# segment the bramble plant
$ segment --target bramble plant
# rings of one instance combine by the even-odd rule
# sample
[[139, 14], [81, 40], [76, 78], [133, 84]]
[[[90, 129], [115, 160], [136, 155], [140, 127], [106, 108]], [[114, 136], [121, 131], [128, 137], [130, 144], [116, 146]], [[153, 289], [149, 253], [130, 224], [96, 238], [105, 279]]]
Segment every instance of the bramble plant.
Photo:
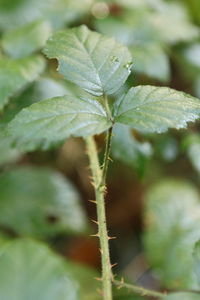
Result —
[[[102, 284], [101, 297], [105, 300], [112, 300], [112, 285], [122, 288], [126, 288], [133, 292], [142, 296], [146, 295], [163, 299], [199, 299], [197, 294], [189, 292], [165, 295], [165, 293], [149, 290], [117, 280], [112, 271], [109, 250], [109, 240], [113, 238], [108, 235], [105, 210], [106, 178], [109, 163], [113, 132], [117, 128], [135, 129], [143, 133], [161, 133], [166, 131], [170, 128], [180, 129], [186, 127], [188, 122], [193, 122], [200, 117], [200, 100], [187, 94], [170, 88], [145, 85], [135, 86], [126, 91], [126, 81], [133, 67], [134, 71], [134, 52], [132, 57], [127, 47], [118, 42], [114, 39], [90, 30], [84, 25], [54, 33], [48, 40], [42, 52], [50, 59], [58, 59], [58, 71], [66, 80], [75, 84], [80, 88], [74, 93], [42, 100], [23, 109], [11, 120], [6, 129], [7, 136], [12, 142], [16, 149], [25, 152], [41, 149], [46, 150], [61, 144], [69, 137], [81, 137], [85, 139], [95, 194], [95, 199], [91, 201], [96, 204], [97, 212], [97, 218], [95, 222], [98, 228], [95, 236], [99, 238], [102, 268], [102, 276], [100, 280]], [[106, 132], [106, 138], [103, 162], [99, 162], [98, 151], [94, 136]], [[62, 290], [60, 298], [53, 295], [51, 299], [64, 299], [67, 292], [67, 283], [65, 289]], [[195, 259], [199, 262], [199, 242], [195, 249]], [[57, 260], [55, 268], [52, 272], [62, 272]], [[19, 85], [24, 83], [17, 74]], [[8, 101], [5, 95], [2, 105]], [[19, 251], [19, 243], [14, 251]], [[72, 294], [67, 299], [74, 299]], [[7, 38], [7, 44], [9, 49], [9, 38]], [[49, 291], [49, 295], [56, 292]], [[19, 72], [21, 68], [15, 67]], [[23, 67], [28, 71], [29, 67]], [[148, 236], [146, 242], [148, 243]]]

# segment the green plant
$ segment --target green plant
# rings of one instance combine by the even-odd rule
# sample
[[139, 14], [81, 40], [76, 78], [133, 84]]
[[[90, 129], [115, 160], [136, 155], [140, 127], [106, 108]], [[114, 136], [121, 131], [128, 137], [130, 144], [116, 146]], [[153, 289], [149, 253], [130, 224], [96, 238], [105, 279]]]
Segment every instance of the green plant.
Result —
[[[113, 237], [109, 237], [107, 231], [105, 210], [106, 178], [110, 157], [113, 129], [118, 124], [122, 124], [126, 130], [132, 128], [145, 133], [163, 133], [169, 128], [185, 128], [188, 122], [194, 122], [200, 115], [200, 100], [189, 95], [166, 87], [159, 87], [142, 85], [130, 88], [127, 92], [119, 91], [126, 81], [131, 71], [132, 65], [132, 58], [129, 49], [112, 39], [90, 30], [85, 26], [80, 26], [53, 34], [47, 42], [44, 52], [49, 58], [56, 58], [58, 62], [58, 70], [64, 78], [79, 86], [78, 92], [41, 101], [21, 110], [8, 125], [5, 130], [7, 137], [17, 149], [23, 152], [39, 149], [46, 150], [61, 144], [67, 138], [71, 136], [84, 138], [86, 143], [96, 200], [92, 201], [97, 205], [97, 218], [98, 231], [96, 235], [100, 240], [100, 248], [102, 263], [102, 298], [106, 300], [112, 300], [112, 284], [130, 289], [139, 294], [165, 298], [164, 294], [126, 284], [115, 279], [112, 273], [109, 250], [109, 241]], [[99, 163], [98, 151], [94, 136], [106, 132], [106, 140], [103, 163]], [[176, 299], [176, 295], [168, 295], [166, 299]], [[134, 61], [134, 50], [133, 52], [133, 63]]]

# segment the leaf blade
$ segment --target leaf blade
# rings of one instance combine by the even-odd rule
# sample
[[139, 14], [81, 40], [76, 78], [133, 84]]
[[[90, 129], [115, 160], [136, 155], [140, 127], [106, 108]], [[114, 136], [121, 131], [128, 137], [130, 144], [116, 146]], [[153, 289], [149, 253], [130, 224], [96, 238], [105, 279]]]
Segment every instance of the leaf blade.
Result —
[[138, 86], [134, 88], [131, 88], [124, 98], [121, 99], [115, 110], [116, 115], [115, 120], [117, 122], [128, 125], [140, 131], [148, 133], [153, 132], [161, 133], [167, 131], [168, 128], [174, 128], [178, 129], [187, 127], [187, 122], [195, 121], [200, 116], [200, 100], [189, 95], [169, 88], [149, 86]]
[[73, 28], [62, 32], [57, 33], [50, 38], [43, 52], [50, 58], [57, 58], [59, 62], [59, 71], [66, 79], [75, 83], [88, 92], [96, 96], [100, 96], [105, 93], [108, 94], [112, 94], [120, 88], [126, 80], [130, 73], [131, 60], [131, 56], [127, 48], [116, 42], [114, 39], [106, 37], [98, 33], [90, 31], [86, 26], [82, 25], [82, 26]]
[[12, 120], [8, 126], [8, 133], [16, 143], [17, 148], [28, 151], [32, 151], [36, 149], [47, 149], [52, 146], [62, 142], [68, 137], [72, 136], [79, 137], [85, 137], [103, 132], [111, 126], [111, 122], [107, 117], [105, 110], [97, 100], [89, 99], [70, 96], [66, 96], [56, 97], [44, 100], [34, 104], [29, 107], [24, 109]]

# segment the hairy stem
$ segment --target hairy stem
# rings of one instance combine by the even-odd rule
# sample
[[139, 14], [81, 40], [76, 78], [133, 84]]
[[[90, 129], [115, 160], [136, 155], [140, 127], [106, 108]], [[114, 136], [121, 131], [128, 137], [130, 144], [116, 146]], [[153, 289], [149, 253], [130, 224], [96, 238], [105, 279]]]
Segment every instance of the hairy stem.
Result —
[[112, 300], [112, 275], [110, 259], [108, 237], [106, 221], [105, 204], [104, 197], [106, 186], [105, 188], [106, 174], [108, 163], [109, 150], [110, 146], [108, 144], [111, 137], [111, 131], [108, 135], [107, 139], [105, 155], [104, 160], [103, 169], [100, 168], [100, 166], [97, 151], [96, 144], [93, 137], [86, 138], [87, 150], [94, 183], [96, 201], [97, 209], [97, 214], [98, 232], [96, 236], [98, 236], [100, 240], [100, 245], [102, 268], [102, 281], [103, 291], [102, 295], [104, 300]]
[[157, 298], [159, 299], [165, 296], [166, 294], [159, 292], [143, 288], [144, 287], [137, 286], [130, 284], [122, 282], [124, 281], [113, 280], [113, 283], [119, 288], [125, 288], [131, 291], [136, 294], [143, 296], [147, 296]]

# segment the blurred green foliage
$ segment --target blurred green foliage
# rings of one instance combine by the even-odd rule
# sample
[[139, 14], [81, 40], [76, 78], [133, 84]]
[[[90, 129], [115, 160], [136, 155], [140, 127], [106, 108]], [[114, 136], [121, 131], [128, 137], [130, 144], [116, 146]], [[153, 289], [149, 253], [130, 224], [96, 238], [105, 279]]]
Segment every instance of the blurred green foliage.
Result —
[[[56, 252], [59, 252], [59, 241], [90, 233], [94, 229], [89, 224], [89, 218], [94, 218], [82, 198], [89, 194], [84, 172], [82, 166], [88, 166], [79, 153], [81, 146], [72, 143], [72, 149], [70, 153], [70, 143], [65, 146], [64, 160], [61, 154], [63, 149], [25, 154], [25, 149], [20, 150], [13, 147], [5, 133], [6, 124], [23, 108], [47, 98], [65, 95], [80, 95], [80, 89], [72, 83], [66, 82], [56, 71], [56, 63], [47, 61], [42, 54], [42, 50], [49, 36], [58, 30], [84, 24], [97, 31], [117, 40], [127, 46], [133, 58], [132, 73], [122, 90], [114, 95], [120, 99], [120, 95], [134, 85], [140, 84], [161, 86], [165, 85], [200, 97], [200, 0], [170, 0], [115, 0], [111, 1], [77, 0], [0, 0], [0, 165], [1, 169], [0, 186], [0, 297], [4, 300], [40, 299], [93, 300], [100, 299], [98, 292], [98, 282], [92, 278], [99, 276], [98, 271], [73, 263], [70, 258], [62, 258], [47, 247], [55, 243]], [[119, 168], [112, 167], [108, 181], [115, 184], [112, 171], [126, 179], [132, 173], [138, 185], [143, 184], [141, 193], [144, 200], [144, 211], [136, 212], [143, 217], [144, 227], [138, 225], [139, 237], [138, 244], [154, 280], [146, 285], [166, 289], [172, 290], [199, 289], [199, 243], [195, 244], [200, 238], [199, 225], [200, 212], [199, 199], [200, 146], [199, 123], [190, 126], [188, 131], [170, 131], [161, 135], [143, 134], [119, 124], [115, 129], [112, 147], [112, 157], [119, 162]], [[180, 292], [163, 298], [167, 300], [200, 300], [199, 294], [186, 293]], [[115, 300], [144, 299], [121, 290], [115, 293]], [[141, 199], [131, 191], [131, 208]], [[112, 214], [117, 214], [125, 204], [122, 200], [120, 208], [114, 205]], [[120, 248], [120, 257], [125, 256], [122, 245], [115, 244]], [[138, 281], [138, 277], [130, 276], [129, 281]], [[148, 272], [141, 267], [140, 276], [144, 275]], [[126, 196], [125, 186], [121, 186], [124, 199]], [[129, 277], [123, 269], [118, 268], [122, 275]], [[66, 178], [65, 174], [70, 175], [75, 184]], [[71, 169], [76, 170], [79, 176], [75, 176]], [[134, 257], [131, 246], [128, 252]], [[119, 227], [126, 221], [126, 214]], [[101, 138], [98, 142], [103, 149]], [[165, 113], [165, 106], [160, 110]], [[92, 251], [88, 256], [94, 256]], [[27, 125], [23, 123], [22, 128]]]

